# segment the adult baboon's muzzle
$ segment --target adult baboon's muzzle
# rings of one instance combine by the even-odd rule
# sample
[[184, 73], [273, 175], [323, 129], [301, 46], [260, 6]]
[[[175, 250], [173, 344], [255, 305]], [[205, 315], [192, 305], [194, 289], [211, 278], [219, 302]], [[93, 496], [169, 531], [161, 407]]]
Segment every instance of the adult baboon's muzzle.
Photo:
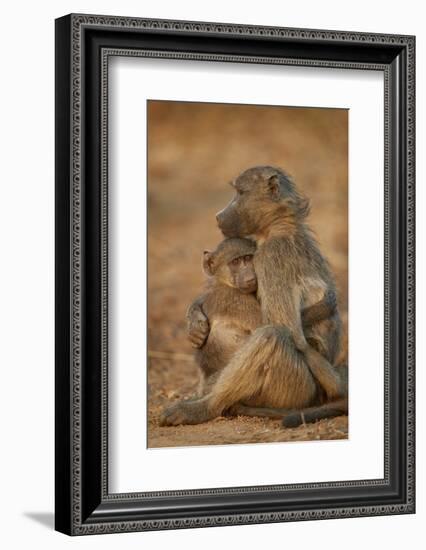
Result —
[[216, 217], [217, 223], [219, 227], [220, 229], [222, 224], [224, 220], [224, 212], [226, 209], [227, 208], [223, 209], [217, 213], [216, 212]]
[[232, 206], [229, 205], [217, 213], [216, 216], [217, 223], [219, 228], [226, 237], [238, 237], [238, 220], [236, 215]]

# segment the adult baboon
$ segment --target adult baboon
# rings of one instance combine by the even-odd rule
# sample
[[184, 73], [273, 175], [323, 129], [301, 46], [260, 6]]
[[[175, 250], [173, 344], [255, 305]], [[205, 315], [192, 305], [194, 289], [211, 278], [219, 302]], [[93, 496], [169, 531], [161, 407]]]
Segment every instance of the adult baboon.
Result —
[[337, 310], [327, 319], [316, 322], [303, 331], [301, 310], [322, 300], [326, 293], [335, 291], [334, 281], [327, 262], [321, 253], [305, 221], [309, 210], [309, 201], [299, 193], [291, 179], [282, 170], [269, 166], [260, 166], [246, 170], [232, 184], [235, 189], [235, 196], [227, 207], [217, 214], [218, 225], [226, 237], [252, 237], [258, 246], [253, 260], [258, 282], [258, 296], [261, 306], [263, 326], [256, 329], [221, 372], [208, 395], [197, 400], [179, 403], [166, 410], [161, 421], [165, 424], [200, 423], [218, 416], [235, 405], [291, 410], [300, 410], [345, 398], [345, 390], [338, 372], [333, 368], [340, 345], [341, 321]]

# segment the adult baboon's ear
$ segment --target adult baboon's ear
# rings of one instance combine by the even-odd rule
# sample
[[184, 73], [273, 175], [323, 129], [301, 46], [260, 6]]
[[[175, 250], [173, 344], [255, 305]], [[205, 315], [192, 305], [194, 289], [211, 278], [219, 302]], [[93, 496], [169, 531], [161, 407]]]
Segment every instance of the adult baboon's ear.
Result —
[[275, 200], [279, 199], [281, 193], [279, 177], [277, 175], [273, 175], [268, 178], [267, 183], [269, 193], [271, 197]]
[[214, 259], [213, 254], [211, 251], [205, 250], [203, 253], [203, 269], [206, 275], [211, 276], [215, 275], [214, 274]]
[[301, 197], [299, 201], [298, 214], [301, 219], [305, 219], [309, 214], [310, 210], [310, 201], [309, 199], [305, 197]]

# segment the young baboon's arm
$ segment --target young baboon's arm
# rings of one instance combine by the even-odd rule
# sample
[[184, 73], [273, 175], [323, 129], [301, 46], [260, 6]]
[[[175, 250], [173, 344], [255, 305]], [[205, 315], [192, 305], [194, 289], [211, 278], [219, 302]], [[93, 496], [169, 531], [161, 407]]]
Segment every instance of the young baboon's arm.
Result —
[[202, 307], [205, 299], [205, 295], [200, 295], [189, 307], [186, 314], [188, 336], [194, 348], [201, 348], [204, 344], [210, 332], [209, 322], [207, 317], [204, 312]]
[[337, 311], [337, 298], [334, 290], [329, 289], [325, 294], [323, 299], [319, 302], [302, 310], [301, 314], [302, 320], [302, 325], [304, 329], [311, 327], [315, 323], [329, 318]]

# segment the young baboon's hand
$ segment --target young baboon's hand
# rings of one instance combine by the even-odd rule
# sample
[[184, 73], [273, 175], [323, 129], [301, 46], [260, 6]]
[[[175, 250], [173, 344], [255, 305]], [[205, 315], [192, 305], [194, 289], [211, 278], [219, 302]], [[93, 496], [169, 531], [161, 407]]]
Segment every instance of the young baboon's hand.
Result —
[[197, 310], [192, 312], [188, 319], [187, 327], [188, 331], [188, 336], [191, 343], [194, 348], [201, 348], [204, 344], [209, 334], [210, 330], [209, 323], [207, 317], [199, 310]]

